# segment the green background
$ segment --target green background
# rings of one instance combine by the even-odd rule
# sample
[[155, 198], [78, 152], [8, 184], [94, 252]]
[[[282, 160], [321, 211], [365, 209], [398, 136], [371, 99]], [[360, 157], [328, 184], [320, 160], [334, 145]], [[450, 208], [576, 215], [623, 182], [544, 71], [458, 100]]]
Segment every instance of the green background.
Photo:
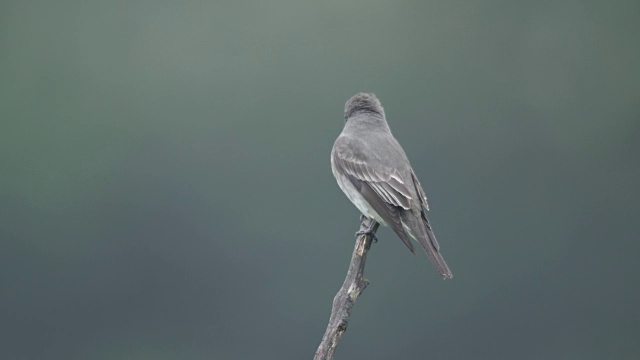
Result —
[[640, 359], [639, 183], [640, 179], [640, 2], [636, 1], [182, 1], [4, 1], [0, 3], [0, 353], [1, 359], [310, 359], [327, 324], [332, 298], [344, 279], [360, 215], [338, 188], [330, 171], [329, 152], [343, 125], [343, 103], [357, 91], [375, 91], [385, 107], [392, 130], [406, 150], [430, 200], [432, 224], [455, 278], [443, 283], [424, 255], [412, 256], [391, 230], [382, 229], [369, 257], [366, 276], [372, 282], [357, 303], [337, 355], [341, 359]]

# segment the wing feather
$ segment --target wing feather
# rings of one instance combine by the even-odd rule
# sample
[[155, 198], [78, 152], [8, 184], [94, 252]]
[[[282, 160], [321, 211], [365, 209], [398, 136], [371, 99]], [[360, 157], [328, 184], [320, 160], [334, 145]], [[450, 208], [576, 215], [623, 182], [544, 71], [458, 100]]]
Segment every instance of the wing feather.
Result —
[[412, 198], [410, 191], [401, 179], [397, 169], [379, 166], [375, 167], [371, 165], [363, 155], [358, 157], [350, 148], [338, 142], [337, 141], [334, 153], [334, 161], [341, 164], [341, 168], [346, 174], [371, 185], [372, 190], [388, 203], [406, 210], [410, 209]]

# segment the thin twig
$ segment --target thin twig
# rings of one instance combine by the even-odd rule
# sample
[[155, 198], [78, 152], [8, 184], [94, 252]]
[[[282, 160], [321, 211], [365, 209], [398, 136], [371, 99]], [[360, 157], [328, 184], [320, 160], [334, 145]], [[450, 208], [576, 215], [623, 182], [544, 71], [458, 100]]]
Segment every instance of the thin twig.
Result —
[[351, 310], [356, 300], [369, 283], [364, 277], [364, 271], [367, 255], [374, 238], [374, 235], [378, 228], [379, 224], [371, 219], [366, 218], [361, 222], [360, 231], [364, 231], [371, 228], [373, 233], [358, 235], [354, 250], [345, 280], [341, 288], [334, 297], [332, 309], [328, 325], [322, 340], [315, 354], [314, 360], [332, 360], [334, 357], [335, 350], [344, 332], [346, 331]]

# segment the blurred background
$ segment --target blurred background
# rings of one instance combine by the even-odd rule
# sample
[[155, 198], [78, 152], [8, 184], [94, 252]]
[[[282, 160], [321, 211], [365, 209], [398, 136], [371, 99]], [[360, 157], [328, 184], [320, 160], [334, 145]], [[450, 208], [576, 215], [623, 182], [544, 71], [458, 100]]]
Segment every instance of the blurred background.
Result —
[[343, 125], [343, 103], [357, 91], [375, 91], [385, 107], [392, 131], [403, 145], [430, 199], [432, 224], [455, 278], [443, 283], [423, 254], [412, 255], [390, 229], [382, 229], [368, 259], [366, 274], [371, 283], [357, 303], [336, 357], [342, 359], [640, 359], [639, 183], [640, 179], [640, 1], [320, 1], [4, 1], [0, 5], [0, 359], [311, 359], [326, 327], [333, 296], [343, 281], [353, 247], [359, 213], [338, 188], [330, 171], [329, 152]]

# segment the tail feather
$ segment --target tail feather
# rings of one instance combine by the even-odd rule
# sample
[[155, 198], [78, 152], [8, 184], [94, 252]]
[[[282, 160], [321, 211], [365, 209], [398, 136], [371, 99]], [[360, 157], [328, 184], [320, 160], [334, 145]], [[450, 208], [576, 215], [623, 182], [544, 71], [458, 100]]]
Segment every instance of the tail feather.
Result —
[[403, 225], [412, 238], [413, 238], [419, 243], [426, 253], [431, 262], [444, 279], [449, 279], [453, 277], [452, 273], [441, 254], [440, 255], [439, 245], [427, 218], [423, 212], [421, 218], [418, 218], [412, 213], [408, 211], [407, 216], [403, 216]]
[[439, 249], [439, 245], [432, 230], [430, 225], [425, 218], [424, 224], [425, 224], [426, 233], [429, 239], [423, 241], [419, 239], [419, 242], [427, 254], [429, 258], [436, 268], [440, 273], [443, 277], [443, 279], [450, 279], [454, 276], [440, 253]]

